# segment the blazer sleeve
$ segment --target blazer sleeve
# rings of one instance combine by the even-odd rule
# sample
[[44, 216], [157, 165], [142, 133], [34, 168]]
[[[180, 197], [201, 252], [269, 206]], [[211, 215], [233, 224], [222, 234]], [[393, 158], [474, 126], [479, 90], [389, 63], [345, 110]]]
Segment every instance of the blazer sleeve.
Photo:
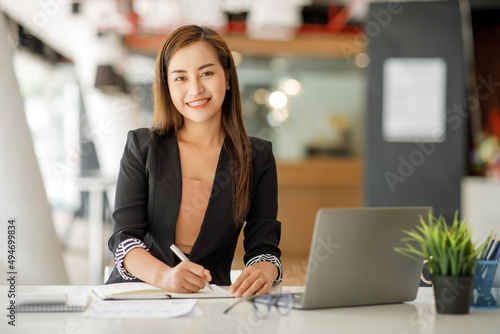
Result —
[[[148, 174], [145, 160], [137, 135], [137, 131], [129, 131], [127, 140], [121, 161], [119, 174], [117, 182], [115, 201], [115, 209], [113, 213], [113, 218], [114, 224], [113, 233], [108, 242], [108, 247], [114, 254], [121, 243], [129, 239], [137, 239], [144, 242], [144, 238], [147, 232], [148, 222], [147, 216], [148, 194]], [[146, 133], [146, 128], [142, 133]]]
[[279, 245], [281, 234], [281, 223], [277, 220], [278, 204], [278, 194], [276, 164], [272, 151], [271, 143], [267, 141], [256, 139], [252, 149], [254, 158], [254, 168], [253, 183], [254, 189], [249, 214], [247, 215], [246, 224], [244, 230], [244, 246], [245, 250], [244, 261], [246, 264], [252, 259], [261, 255], [273, 255], [279, 260], [281, 253]]

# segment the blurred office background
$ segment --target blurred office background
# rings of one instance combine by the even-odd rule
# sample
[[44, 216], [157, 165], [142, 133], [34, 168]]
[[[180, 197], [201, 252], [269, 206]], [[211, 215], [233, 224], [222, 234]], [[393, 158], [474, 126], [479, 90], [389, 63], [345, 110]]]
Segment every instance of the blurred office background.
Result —
[[[277, 160], [279, 191], [279, 220], [283, 222], [281, 242], [286, 285], [303, 285], [316, 210], [323, 207], [430, 205], [448, 218], [452, 209], [465, 211], [481, 233], [495, 227], [500, 231], [500, 215], [496, 203], [499, 194], [500, 136], [500, 64], [496, 57], [500, 35], [500, 5], [496, 0], [444, 1], [289, 0], [0, 0], [3, 30], [1, 74], [13, 68], [15, 76], [2, 76], [2, 87], [11, 87], [0, 98], [2, 121], [14, 134], [1, 136], [3, 161], [1, 219], [17, 218], [21, 237], [18, 245], [22, 263], [41, 262], [67, 273], [60, 282], [72, 284], [100, 284], [106, 268], [114, 264], [106, 243], [111, 233], [115, 183], [127, 130], [149, 126], [152, 117], [151, 92], [156, 54], [168, 33], [179, 26], [192, 23], [212, 26], [224, 34], [237, 64], [246, 125], [250, 135], [270, 140]], [[388, 59], [445, 59], [444, 92], [438, 91], [436, 100], [445, 100], [437, 124], [444, 134], [435, 138], [386, 138], [382, 132], [384, 62]], [[50, 212], [50, 217], [41, 217], [23, 197], [24, 192], [34, 192]], [[22, 167], [31, 153], [37, 157], [32, 171], [8, 169], [5, 162], [14, 158]], [[28, 125], [33, 149], [25, 151], [27, 143], [18, 144], [15, 129]], [[38, 173], [43, 182], [36, 187], [18, 183], [26, 176], [22, 173]], [[241, 242], [234, 260], [234, 269], [243, 268]], [[24, 277], [20, 268], [21, 281], [31, 284], [42, 283], [36, 276]], [[419, 86], [433, 85], [434, 76], [429, 75]], [[458, 104], [460, 127], [452, 120]], [[17, 189], [20, 197], [7, 196], [11, 189]], [[0, 241], [7, 240], [1, 230]], [[15, 99], [20, 92], [21, 103]]]

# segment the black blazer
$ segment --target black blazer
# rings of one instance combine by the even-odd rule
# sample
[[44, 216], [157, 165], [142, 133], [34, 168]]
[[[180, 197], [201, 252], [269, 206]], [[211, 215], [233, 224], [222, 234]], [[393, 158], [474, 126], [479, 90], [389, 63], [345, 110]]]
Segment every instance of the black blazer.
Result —
[[[178, 264], [179, 260], [169, 248], [174, 243], [177, 219], [181, 200], [182, 180], [180, 160], [176, 135], [159, 135], [144, 128], [129, 132], [120, 168], [117, 184], [115, 203], [115, 210], [113, 214], [114, 230], [108, 245], [113, 254], [120, 243], [129, 238], [137, 238], [144, 242], [153, 256], [170, 266]], [[220, 153], [212, 190], [201, 229], [189, 256], [190, 260], [210, 270], [214, 283], [220, 285], [230, 285], [230, 271], [236, 245], [241, 228], [235, 228], [232, 216], [232, 197], [229, 156], [224, 145]], [[251, 137], [253, 174], [251, 204], [244, 231], [245, 264], [253, 257], [263, 254], [272, 254], [279, 259], [281, 252], [278, 246], [280, 240], [281, 224], [277, 219], [277, 182], [276, 165], [270, 142]], [[107, 283], [125, 282], [115, 267]]]

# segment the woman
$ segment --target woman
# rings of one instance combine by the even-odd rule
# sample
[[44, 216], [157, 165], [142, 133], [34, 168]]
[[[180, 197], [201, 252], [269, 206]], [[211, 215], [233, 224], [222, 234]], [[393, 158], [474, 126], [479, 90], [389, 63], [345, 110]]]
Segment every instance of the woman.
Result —
[[[172, 292], [195, 292], [203, 288], [206, 281], [221, 285], [230, 285], [230, 270], [238, 237], [244, 223], [245, 269], [228, 290], [236, 297], [267, 293], [272, 286], [280, 283], [282, 275], [279, 244], [281, 225], [277, 220], [277, 185], [276, 166], [270, 143], [256, 138], [249, 138], [244, 127], [236, 68], [229, 49], [219, 34], [212, 29], [185, 25], [171, 34], [158, 54], [154, 85], [154, 116], [152, 129], [140, 129], [129, 132], [118, 179], [114, 217], [114, 231], [109, 241], [109, 248], [115, 255], [116, 266], [107, 283], [141, 280]], [[171, 244], [176, 244], [189, 258], [190, 262], [181, 262], [169, 248]]]

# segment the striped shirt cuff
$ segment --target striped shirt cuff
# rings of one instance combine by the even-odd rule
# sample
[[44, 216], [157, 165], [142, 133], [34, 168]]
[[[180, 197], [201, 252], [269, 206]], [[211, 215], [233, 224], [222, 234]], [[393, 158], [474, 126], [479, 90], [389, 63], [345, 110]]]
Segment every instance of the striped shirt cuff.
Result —
[[279, 285], [282, 281], [282, 266], [280, 260], [275, 256], [271, 254], [262, 254], [252, 258], [246, 263], [246, 267], [252, 266], [260, 262], [270, 262], [274, 264], [278, 269], [279, 272], [278, 277], [273, 283], [272, 287]]
[[115, 254], [115, 261], [116, 267], [123, 279], [128, 280], [132, 280], [136, 278], [136, 277], [132, 275], [124, 268], [123, 263], [125, 257], [128, 252], [133, 249], [138, 247], [146, 249], [149, 253], [149, 250], [144, 243], [140, 240], [136, 238], [129, 238], [120, 243], [116, 249]]

